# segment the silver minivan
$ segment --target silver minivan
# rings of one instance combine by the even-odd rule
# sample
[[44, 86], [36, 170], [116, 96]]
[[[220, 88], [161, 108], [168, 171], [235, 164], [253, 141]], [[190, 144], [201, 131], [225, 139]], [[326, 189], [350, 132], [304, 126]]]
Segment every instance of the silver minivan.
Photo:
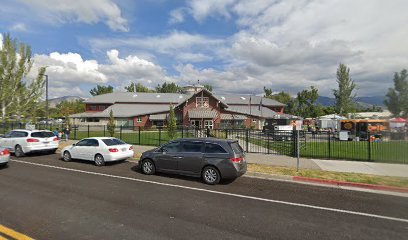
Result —
[[213, 185], [218, 183], [222, 179], [234, 179], [244, 174], [247, 169], [247, 165], [244, 152], [237, 140], [206, 138], [185, 138], [172, 141], [160, 147], [143, 153], [139, 161], [139, 166], [143, 174], [151, 175], [156, 172], [173, 173], [197, 177], [201, 177], [205, 183]]

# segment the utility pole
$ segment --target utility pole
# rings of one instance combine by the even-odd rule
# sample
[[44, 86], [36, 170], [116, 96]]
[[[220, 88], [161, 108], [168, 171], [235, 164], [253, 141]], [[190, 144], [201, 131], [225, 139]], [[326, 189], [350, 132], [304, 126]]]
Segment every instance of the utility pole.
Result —
[[49, 115], [49, 107], [48, 92], [48, 76], [49, 75], [45, 74], [44, 75], [46, 79], [45, 85], [46, 91], [46, 110], [45, 108], [46, 112], [46, 119], [48, 125]]

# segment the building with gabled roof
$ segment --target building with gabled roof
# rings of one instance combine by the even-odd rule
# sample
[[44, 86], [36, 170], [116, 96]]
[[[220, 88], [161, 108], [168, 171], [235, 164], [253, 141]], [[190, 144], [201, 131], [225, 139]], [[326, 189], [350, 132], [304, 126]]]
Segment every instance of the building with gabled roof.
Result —
[[154, 126], [165, 126], [171, 105], [174, 107], [176, 117], [178, 125], [211, 128], [248, 127], [261, 128], [266, 120], [271, 119], [281, 119], [288, 116], [283, 113], [285, 105], [272, 99], [256, 96], [242, 95], [215, 95], [200, 85], [185, 86], [183, 93], [146, 93], [124, 92], [116, 92], [95, 96], [84, 101], [86, 105], [86, 111], [82, 113], [74, 114], [70, 116], [74, 124], [105, 125], [108, 120], [111, 109], [118, 125], [123, 126], [149, 127]]

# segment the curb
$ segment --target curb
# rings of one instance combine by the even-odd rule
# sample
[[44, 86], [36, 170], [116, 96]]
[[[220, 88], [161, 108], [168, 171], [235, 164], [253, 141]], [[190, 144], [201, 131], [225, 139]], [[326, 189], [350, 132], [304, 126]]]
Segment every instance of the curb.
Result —
[[330, 185], [342, 186], [360, 188], [376, 190], [385, 191], [389, 191], [403, 193], [408, 193], [408, 188], [397, 187], [381, 185], [377, 185], [362, 183], [346, 182], [342, 181], [330, 180], [326, 180], [322, 179], [312, 178], [297, 176], [293, 176], [292, 179], [294, 181], [303, 182], [307, 182], [323, 184]]

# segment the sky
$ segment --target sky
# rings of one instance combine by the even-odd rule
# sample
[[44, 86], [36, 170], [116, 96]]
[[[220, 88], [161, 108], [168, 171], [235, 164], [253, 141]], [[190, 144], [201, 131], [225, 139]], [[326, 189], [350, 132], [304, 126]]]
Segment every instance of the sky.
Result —
[[47, 66], [50, 97], [73, 96], [90, 97], [89, 90], [98, 84], [114, 86], [115, 91], [123, 91], [124, 87], [133, 82], [142, 84], [152, 88], [164, 82], [174, 82], [181, 86], [197, 83], [212, 85], [215, 93], [244, 94], [262, 94], [264, 85], [275, 92], [284, 91], [294, 95], [299, 91], [314, 86], [318, 88], [320, 95], [332, 97], [332, 89], [336, 88], [336, 69], [341, 62], [350, 67], [350, 75], [357, 85], [357, 96], [382, 96], [393, 83], [393, 74], [408, 67], [408, 1], [404, 0], [191, 0], [36, 0], [0, 0], [0, 33], [9, 33], [14, 39], [32, 46], [34, 65], [29, 77], [33, 78], [41, 66]]

